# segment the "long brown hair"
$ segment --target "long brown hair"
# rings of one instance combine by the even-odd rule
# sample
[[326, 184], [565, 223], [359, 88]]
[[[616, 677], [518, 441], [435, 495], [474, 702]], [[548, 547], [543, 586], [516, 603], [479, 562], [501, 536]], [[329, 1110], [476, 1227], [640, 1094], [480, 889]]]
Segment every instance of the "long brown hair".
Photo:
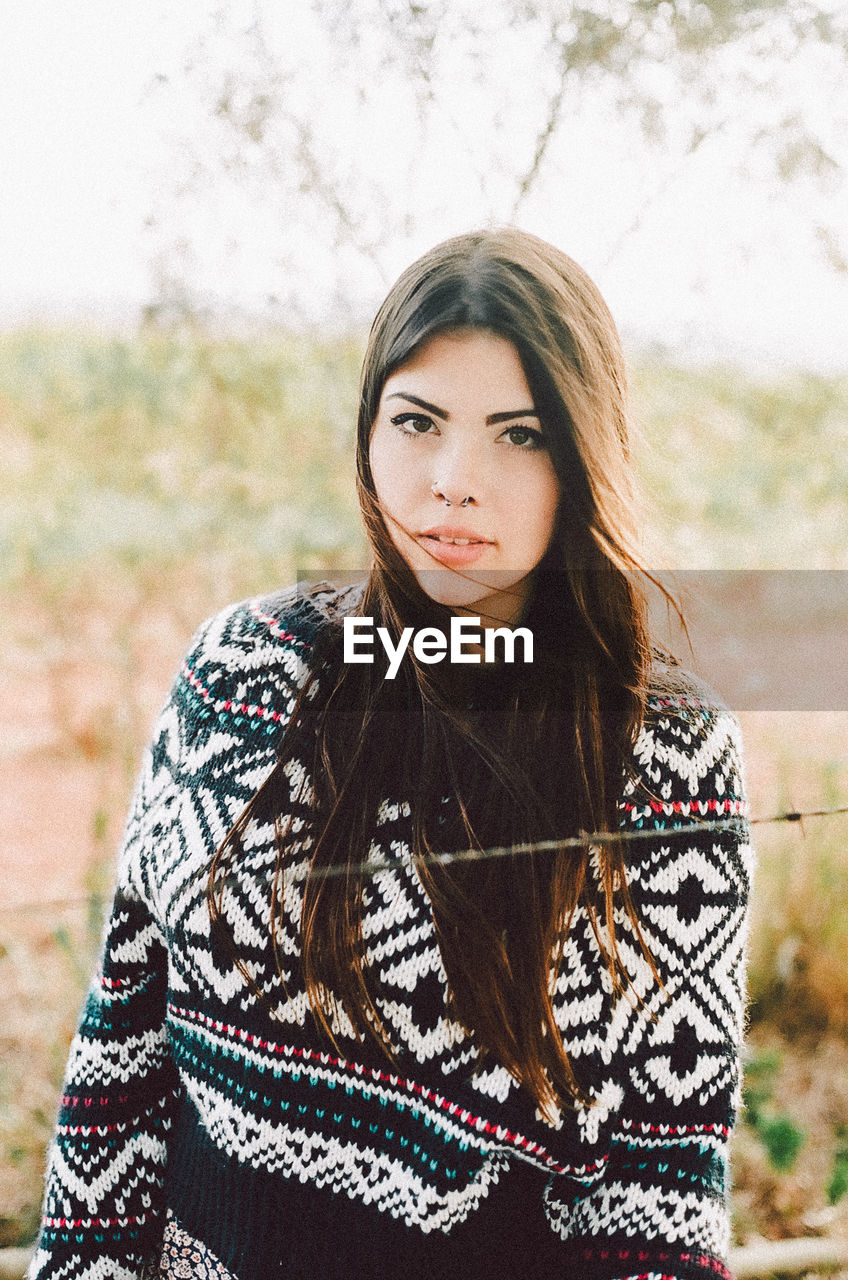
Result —
[[[277, 940], [283, 912], [283, 883], [293, 844], [286, 768], [295, 757], [306, 765], [311, 785], [311, 843], [300, 918], [302, 970], [310, 1007], [331, 1040], [344, 1012], [358, 1037], [372, 1037], [392, 1060], [397, 1051], [380, 1017], [363, 941], [363, 874], [378, 808], [385, 798], [409, 802], [413, 856], [429, 899], [448, 984], [448, 1011], [473, 1037], [482, 1059], [490, 1055], [512, 1073], [551, 1120], [560, 1105], [590, 1100], [573, 1071], [555, 1020], [552, 996], [570, 923], [579, 904], [587, 911], [617, 996], [629, 983], [616, 942], [614, 907], [621, 902], [641, 942], [639, 924], [628, 892], [623, 848], [617, 841], [547, 853], [447, 864], [432, 856], [459, 848], [519, 845], [591, 832], [617, 833], [622, 772], [644, 717], [652, 657], [641, 574], [651, 578], [640, 556], [623, 357], [615, 324], [595, 285], [575, 262], [537, 237], [509, 228], [461, 235], [437, 246], [402, 273], [378, 312], [370, 334], [361, 377], [356, 459], [358, 495], [374, 559], [355, 611], [387, 629], [396, 642], [405, 626], [448, 625], [451, 611], [426, 597], [389, 537], [368, 462], [370, 439], [384, 384], [431, 336], [460, 329], [484, 330], [511, 341], [519, 355], [561, 488], [555, 534], [540, 566], [525, 619], [537, 638], [535, 662], [486, 674], [422, 664], [408, 651], [394, 680], [387, 682], [385, 663], [350, 666], [341, 661], [341, 608], [321, 630], [272, 773], [222, 843], [210, 867], [208, 895], [213, 926], [222, 924], [225, 871], [238, 854], [247, 824], [261, 812], [275, 821], [277, 852], [270, 911], [272, 945], [282, 979]], [[486, 680], [486, 697], [475, 699], [475, 681]], [[235, 962], [248, 982], [257, 985], [237, 953]]]

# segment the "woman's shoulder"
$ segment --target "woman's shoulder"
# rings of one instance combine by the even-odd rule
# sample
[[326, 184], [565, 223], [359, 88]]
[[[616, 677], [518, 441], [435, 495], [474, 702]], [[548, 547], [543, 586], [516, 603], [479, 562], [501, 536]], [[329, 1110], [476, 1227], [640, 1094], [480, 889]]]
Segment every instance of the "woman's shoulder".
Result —
[[312, 585], [297, 583], [276, 591], [244, 599], [223, 607], [204, 621], [194, 634], [179, 673], [178, 685], [184, 696], [200, 709], [229, 717], [235, 715], [257, 721], [280, 718], [280, 709], [316, 664], [315, 655], [319, 639], [333, 618], [353, 606], [354, 588], [336, 588], [327, 583]]
[[651, 664], [648, 682], [647, 710], [649, 715], [678, 713], [693, 720], [707, 720], [722, 715], [733, 715], [724, 699], [714, 688], [692, 670], [680, 663], [677, 658], [665, 650], [655, 646], [651, 649]]
[[654, 648], [648, 682], [643, 728], [680, 735], [694, 742], [714, 732], [717, 726], [721, 726], [723, 732], [739, 731], [739, 721], [722, 696], [705, 680], [664, 650]]
[[203, 622], [194, 635], [189, 650], [189, 658], [205, 662], [211, 661], [233, 670], [281, 661], [290, 651], [307, 658], [328, 623], [348, 610], [361, 592], [361, 584], [340, 588], [324, 581], [315, 584], [298, 582], [273, 592], [244, 599], [223, 607]]
[[742, 739], [739, 721], [718, 693], [700, 677], [660, 651], [655, 651], [644, 715], [628, 764], [624, 801], [630, 818], [660, 824], [663, 820], [689, 816], [717, 818], [745, 813], [747, 808], [742, 760]]

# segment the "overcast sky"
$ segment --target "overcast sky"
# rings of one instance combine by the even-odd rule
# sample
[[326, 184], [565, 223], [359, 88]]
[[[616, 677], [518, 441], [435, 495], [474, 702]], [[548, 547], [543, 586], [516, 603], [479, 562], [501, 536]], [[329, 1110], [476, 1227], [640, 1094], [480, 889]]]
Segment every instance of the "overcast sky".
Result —
[[[155, 261], [169, 241], [183, 235], [192, 245], [192, 285], [218, 306], [262, 307], [272, 247], [291, 246], [289, 280], [308, 310], [333, 278], [332, 250], [306, 217], [296, 232], [254, 198], [243, 202], [232, 180], [218, 191], [207, 176], [189, 203], [178, 201], [180, 142], [202, 128], [197, 101], [177, 73], [213, 8], [204, 0], [184, 6], [89, 0], [5, 0], [0, 18], [0, 322], [76, 316], [108, 324], [133, 318], [155, 292]], [[823, 192], [801, 187], [779, 191], [754, 172], [743, 182], [729, 161], [735, 147], [732, 127], [688, 157], [649, 148], [621, 121], [594, 106], [582, 110], [579, 127], [559, 141], [553, 170], [517, 218], [520, 224], [557, 243], [585, 266], [598, 282], [629, 342], [658, 342], [686, 356], [734, 355], [744, 363], [848, 370], [848, 275], [829, 268], [812, 232], [815, 220], [848, 229], [844, 180]], [[491, 193], [462, 188], [450, 166], [457, 145], [448, 123], [436, 123], [429, 160], [445, 175], [438, 201], [411, 185], [395, 184], [392, 200], [423, 211], [410, 234], [380, 246], [378, 265], [350, 284], [366, 315], [395, 274], [430, 243], [481, 221], [491, 210]], [[327, 105], [327, 131], [352, 128], [346, 150], [363, 171], [389, 164], [404, 142], [362, 137], [343, 102], [336, 121]], [[824, 122], [836, 101], [812, 65], [798, 69], [796, 89], [820, 101]], [[309, 64], [308, 6], [277, 6], [291, 29], [301, 14], [299, 59]], [[330, 91], [319, 75], [315, 109], [318, 131]], [[316, 74], [325, 55], [315, 49]], [[165, 93], [156, 75], [170, 78]]]

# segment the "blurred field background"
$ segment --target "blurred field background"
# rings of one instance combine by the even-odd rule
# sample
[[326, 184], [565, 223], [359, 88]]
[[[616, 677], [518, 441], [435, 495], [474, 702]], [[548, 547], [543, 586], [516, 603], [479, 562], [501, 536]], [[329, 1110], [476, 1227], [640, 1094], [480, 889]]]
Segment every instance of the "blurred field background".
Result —
[[[0, 212], [0, 1280], [19, 1275], [39, 1217], [44, 1159], [70, 1039], [98, 948], [124, 816], [143, 744], [196, 625], [227, 602], [292, 582], [299, 571], [360, 570], [367, 564], [353, 486], [352, 441], [364, 327], [397, 272], [440, 238], [476, 225], [511, 221], [564, 247], [596, 278], [630, 346], [634, 410], [643, 433], [636, 454], [664, 568], [848, 570], [848, 440], [846, 175], [848, 171], [848, 9], [837, 0], [588, 0], [576, 6], [548, 0], [342, 0], [108, 4], [103, 0], [7, 0], [0, 12], [3, 201]], [[733, 1146], [734, 1240], [848, 1241], [848, 815], [753, 827], [758, 863], [750, 958], [751, 1019], [743, 1116]], [[754, 817], [848, 803], [848, 711], [742, 711], [748, 789]], [[815, 618], [796, 622], [820, 656]]]
[[[141, 747], [195, 626], [228, 601], [291, 582], [299, 570], [361, 568], [367, 563], [354, 494], [352, 454], [361, 336], [322, 342], [272, 330], [250, 341], [209, 337], [198, 325], [112, 336], [82, 329], [16, 328], [0, 336], [0, 457], [5, 475], [0, 523], [2, 654], [0, 833], [0, 1247], [28, 1243], [37, 1228], [43, 1169], [67, 1048], [95, 957], [125, 810]], [[745, 1114], [734, 1144], [734, 1219], [737, 1242], [797, 1235], [848, 1237], [848, 822], [845, 816], [753, 828], [759, 861], [750, 967], [751, 1015]], [[758, 380], [734, 366], [687, 368], [644, 354], [632, 366], [634, 408], [643, 433], [637, 462], [669, 564], [682, 568], [848, 568], [844, 509], [848, 486], [848, 380], [800, 373]], [[743, 712], [748, 787], [754, 816], [848, 803], [848, 712], [823, 713]]]

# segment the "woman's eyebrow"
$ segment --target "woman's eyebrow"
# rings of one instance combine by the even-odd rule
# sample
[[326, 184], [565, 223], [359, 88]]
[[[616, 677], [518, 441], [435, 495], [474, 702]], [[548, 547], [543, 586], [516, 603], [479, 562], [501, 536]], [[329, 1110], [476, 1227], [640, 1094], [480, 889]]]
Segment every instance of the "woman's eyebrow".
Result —
[[532, 406], [532, 408], [515, 411], [508, 411], [498, 412], [487, 416], [486, 421], [487, 424], [494, 424], [520, 417], [540, 417]]
[[[450, 416], [448, 412], [412, 394], [403, 392], [396, 392], [386, 397], [387, 400], [401, 398], [411, 402], [446, 421], [450, 421]], [[491, 425], [521, 417], [540, 417], [533, 407], [514, 411], [503, 411], [487, 415], [486, 424]]]

